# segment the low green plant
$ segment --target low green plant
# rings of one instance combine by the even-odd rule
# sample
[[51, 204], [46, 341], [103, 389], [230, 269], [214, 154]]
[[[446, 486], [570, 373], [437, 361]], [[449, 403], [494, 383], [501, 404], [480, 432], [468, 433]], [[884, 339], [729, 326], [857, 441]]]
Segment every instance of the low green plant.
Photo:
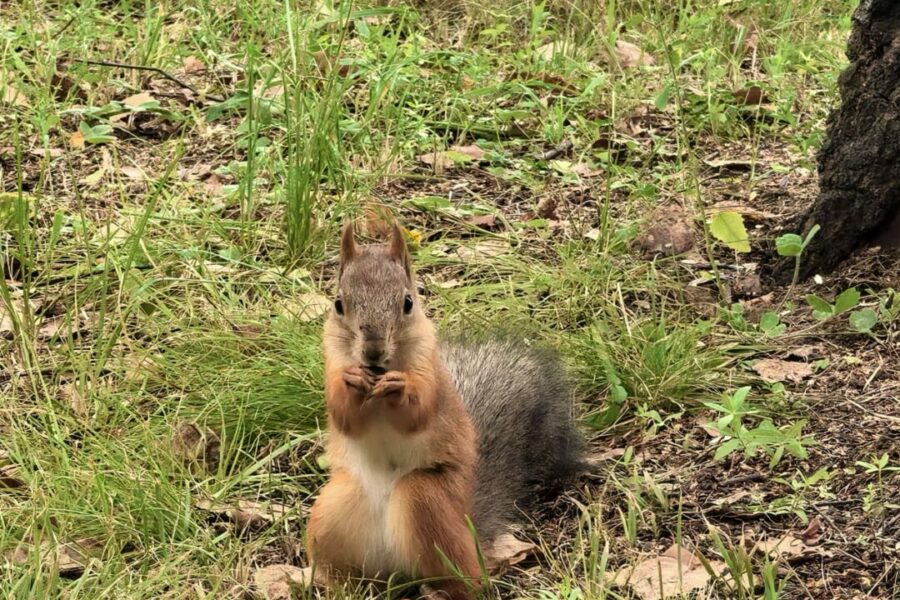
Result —
[[757, 417], [761, 411], [746, 401], [751, 388], [745, 385], [731, 394], [723, 394], [720, 402], [704, 402], [705, 406], [723, 415], [711, 426], [728, 439], [716, 450], [715, 459], [720, 461], [741, 448], [749, 458], [759, 450], [763, 450], [770, 458], [769, 467], [774, 469], [782, 459], [785, 453], [803, 459], [807, 457], [806, 447], [813, 443], [813, 438], [801, 435], [805, 423], [804, 419], [780, 428], [775, 426], [771, 419], [764, 418], [754, 427], [748, 427], [745, 422], [748, 417]]

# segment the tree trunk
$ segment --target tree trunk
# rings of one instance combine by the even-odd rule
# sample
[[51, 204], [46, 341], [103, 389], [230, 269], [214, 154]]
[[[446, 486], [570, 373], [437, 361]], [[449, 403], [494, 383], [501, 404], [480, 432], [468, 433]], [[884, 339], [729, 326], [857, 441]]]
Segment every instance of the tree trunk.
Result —
[[827, 272], [858, 247], [870, 241], [891, 242], [885, 236], [898, 235], [893, 223], [900, 215], [900, 0], [863, 0], [854, 16], [854, 24], [847, 51], [851, 63], [839, 80], [842, 105], [829, 116], [826, 140], [818, 155], [820, 195], [805, 219], [805, 230], [818, 223], [822, 229], [808, 248], [803, 259], [803, 275]]

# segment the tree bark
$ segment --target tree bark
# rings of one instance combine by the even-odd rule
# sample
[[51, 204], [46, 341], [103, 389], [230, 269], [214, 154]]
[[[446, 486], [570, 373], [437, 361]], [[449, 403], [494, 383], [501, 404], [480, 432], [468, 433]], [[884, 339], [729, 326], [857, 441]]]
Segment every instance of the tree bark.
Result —
[[829, 271], [857, 248], [880, 237], [881, 243], [898, 234], [892, 224], [900, 215], [900, 0], [863, 0], [856, 12], [847, 51], [851, 64], [838, 79], [843, 104], [828, 118], [826, 140], [818, 155], [820, 195], [806, 217], [804, 227], [807, 231], [817, 223], [822, 229], [804, 254], [802, 270], [804, 276]]

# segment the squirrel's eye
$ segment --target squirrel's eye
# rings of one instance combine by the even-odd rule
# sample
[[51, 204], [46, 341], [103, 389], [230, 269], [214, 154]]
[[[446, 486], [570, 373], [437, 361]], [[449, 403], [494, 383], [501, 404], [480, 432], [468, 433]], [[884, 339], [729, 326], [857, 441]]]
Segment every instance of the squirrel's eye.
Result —
[[343, 303], [341, 298], [337, 298], [334, 303], [334, 308], [338, 315], [342, 315], [344, 314], [344, 310]]
[[412, 311], [413, 305], [413, 300], [411, 295], [407, 294], [404, 299], [403, 310], [404, 314], [408, 314]]

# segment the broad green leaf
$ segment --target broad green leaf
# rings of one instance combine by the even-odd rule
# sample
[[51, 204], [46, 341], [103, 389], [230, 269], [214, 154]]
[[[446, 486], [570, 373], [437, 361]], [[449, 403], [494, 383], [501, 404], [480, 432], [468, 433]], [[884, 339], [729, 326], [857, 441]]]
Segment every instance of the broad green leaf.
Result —
[[732, 452], [740, 447], [741, 443], [739, 439], [734, 438], [722, 444], [717, 450], [715, 454], [715, 460], [721, 460], [731, 454]]
[[830, 317], [834, 314], [835, 308], [829, 303], [823, 299], [813, 294], [806, 295], [806, 302], [812, 307], [814, 317], [819, 320], [823, 320]]
[[775, 336], [779, 335], [785, 331], [785, 325], [781, 324], [779, 315], [773, 311], [768, 311], [761, 316], [759, 326], [761, 331], [770, 336]]
[[724, 211], [716, 214], [713, 218], [710, 224], [710, 233], [718, 240], [739, 253], [750, 252], [749, 238], [744, 223], [742, 215], [733, 211]]
[[667, 106], [672, 89], [671, 83], [667, 83], [662, 89], [655, 99], [655, 105], [657, 109], [661, 111]]
[[803, 247], [803, 240], [799, 235], [791, 233], [780, 236], [776, 240], [776, 248], [779, 255], [789, 257], [797, 257], [802, 253]]
[[851, 287], [843, 292], [835, 298], [834, 314], [839, 314], [855, 307], [858, 305], [860, 298], [860, 292], [855, 287]]
[[852, 328], [858, 332], [862, 333], [866, 333], [870, 332], [877, 322], [877, 315], [873, 309], [867, 308], [854, 311], [849, 315], [849, 321]]

